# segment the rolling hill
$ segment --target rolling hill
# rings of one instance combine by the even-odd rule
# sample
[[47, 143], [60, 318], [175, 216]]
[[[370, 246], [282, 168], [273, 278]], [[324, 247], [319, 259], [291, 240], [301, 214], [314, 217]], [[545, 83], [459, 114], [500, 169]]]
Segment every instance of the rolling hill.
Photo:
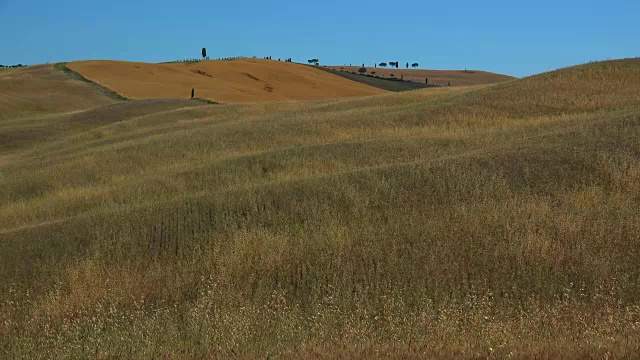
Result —
[[68, 68], [79, 73], [84, 77], [102, 85], [128, 98], [136, 99], [151, 98], [190, 98], [191, 89], [195, 88], [196, 97], [202, 98], [222, 103], [246, 103], [268, 101], [318, 99], [374, 95], [383, 93], [382, 90], [342, 78], [322, 71], [298, 64], [258, 59], [236, 59], [238, 60], [204, 61], [193, 63], [174, 63], [156, 64], [115, 61], [80, 61], [67, 64]]
[[67, 112], [91, 108], [109, 104], [115, 101], [102, 95], [88, 84], [76, 81], [70, 78], [50, 65], [39, 65], [16, 69], [5, 69], [0, 74], [0, 120], [8, 120], [28, 116], [47, 115], [55, 113]]
[[[58, 107], [47, 99], [50, 77], [46, 71], [31, 79], [24, 69], [13, 70], [9, 78], [0, 75], [0, 90], [16, 86], [15, 78], [29, 79], [28, 88], [42, 89], [42, 96], [32, 95], [31, 109], [42, 108], [30, 116], [4, 91], [0, 103], [12, 112], [0, 122], [0, 138], [14, 145], [0, 148], [0, 272], [0, 353], [8, 357], [127, 358], [261, 357], [300, 358], [636, 358], [640, 356], [640, 196], [640, 58], [587, 64], [488, 86], [438, 88], [342, 99], [221, 105], [176, 99], [153, 99], [116, 102], [90, 87], [80, 94], [89, 106], [64, 99]], [[135, 75], [144, 65], [94, 62], [96, 75], [120, 65], [117, 79]], [[184, 79], [184, 69], [215, 72], [205, 67], [168, 64], [144, 69]], [[252, 77], [268, 78], [254, 70]]]
[[[429, 78], [429, 84], [434, 84], [443, 86], [447, 86], [450, 82], [452, 86], [484, 85], [509, 81], [515, 79], [514, 77], [507, 75], [475, 70], [433, 70], [396, 68], [382, 68], [366, 67], [369, 73], [373, 71], [377, 75], [386, 78], [390, 78], [392, 74], [397, 78], [403, 77], [404, 80], [424, 84], [425, 78]], [[327, 66], [327, 68], [338, 71], [342, 70], [350, 72], [358, 72], [361, 66]]]
[[422, 83], [398, 80], [397, 78], [386, 78], [370, 73], [363, 74], [356, 72], [352, 72], [341, 70], [333, 70], [332, 68], [322, 67], [318, 67], [318, 69], [358, 82], [379, 88], [383, 90], [395, 92], [408, 91], [433, 87], [440, 87], [433, 85], [429, 85]]

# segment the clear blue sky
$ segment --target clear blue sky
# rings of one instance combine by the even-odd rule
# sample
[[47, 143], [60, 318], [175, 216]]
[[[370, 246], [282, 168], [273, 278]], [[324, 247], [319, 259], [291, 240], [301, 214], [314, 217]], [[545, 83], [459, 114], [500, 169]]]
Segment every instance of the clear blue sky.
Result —
[[155, 0], [151, 1], [119, 0], [98, 1], [88, 0], [0, 0], [0, 64], [31, 64], [86, 59], [110, 59], [157, 62], [200, 56], [201, 47], [206, 47], [211, 58], [237, 55], [280, 58], [292, 57], [295, 62], [317, 57], [324, 64], [371, 64], [384, 61], [419, 62], [421, 68], [440, 69], [479, 69], [523, 76], [589, 61], [640, 56], [640, 0], [579, 1], [575, 0], [503, 1], [356, 1], [279, 1], [247, 0], [225, 1]]

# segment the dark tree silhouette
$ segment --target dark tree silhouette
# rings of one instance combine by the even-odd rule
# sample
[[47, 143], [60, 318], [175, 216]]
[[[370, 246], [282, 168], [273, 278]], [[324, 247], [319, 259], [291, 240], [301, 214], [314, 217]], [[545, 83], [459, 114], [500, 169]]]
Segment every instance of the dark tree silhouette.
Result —
[[202, 48], [202, 55], [203, 59], [206, 58], [207, 54], [206, 48]]
[[413, 63], [411, 66], [414, 68], [418, 67], [420, 65], [417, 63]]
[[429, 85], [428, 84], [428, 78], [425, 78], [425, 84]]
[[385, 67], [387, 67], [387, 63], [385, 62], [383, 62], [379, 64], [379, 66], [387, 68]]
[[395, 63], [395, 67], [398, 68], [399, 65], [397, 64], [399, 64], [397, 60]]
[[409, 68], [409, 64], [407, 61], [406, 66], [407, 70]]
[[191, 99], [193, 99], [195, 94], [194, 90], [196, 89], [192, 88], [191, 97]]
[[362, 67], [357, 71], [361, 73], [366, 73], [367, 71], [368, 70], [364, 67]]

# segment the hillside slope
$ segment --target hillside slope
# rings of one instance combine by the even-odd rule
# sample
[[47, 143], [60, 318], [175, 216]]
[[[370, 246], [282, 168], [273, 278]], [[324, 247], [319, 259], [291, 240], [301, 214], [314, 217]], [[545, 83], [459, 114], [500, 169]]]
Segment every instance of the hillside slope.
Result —
[[[70, 114], [58, 114], [49, 131], [56, 132], [59, 121], [84, 124], [42, 141], [25, 144], [13, 161], [0, 165], [0, 352], [25, 357], [233, 357], [486, 358], [637, 358], [640, 354], [640, 280], [640, 58], [583, 65], [488, 87], [438, 88], [352, 99], [214, 106], [179, 100], [167, 109], [150, 100], [145, 110], [131, 101]], [[18, 131], [28, 123], [16, 121], [2, 131]]]
[[38, 65], [24, 68], [3, 70], [0, 74], [0, 120], [13, 119], [26, 116], [36, 116], [40, 114], [51, 114], [86, 109], [116, 102], [86, 83], [75, 81], [56, 69], [51, 65]]
[[[420, 83], [425, 83], [425, 78], [429, 78], [429, 84], [434, 84], [443, 86], [447, 86], [450, 82], [452, 86], [458, 86], [481, 85], [491, 84], [514, 80], [512, 76], [482, 71], [476, 70], [471, 70], [467, 71], [461, 70], [433, 70], [396, 68], [382, 68], [366, 67], [369, 73], [373, 71], [376, 75], [388, 78], [392, 75], [397, 78], [403, 77], [404, 80]], [[352, 72], [358, 72], [361, 66], [327, 66], [327, 68], [333, 69], [338, 71], [342, 70]]]
[[363, 74], [356, 72], [352, 72], [341, 70], [333, 70], [332, 68], [324, 67], [316, 67], [319, 69], [348, 79], [354, 81], [362, 83], [388, 91], [397, 92], [414, 90], [428, 88], [437, 86], [432, 85], [428, 85], [424, 82], [400, 81], [396, 78], [387, 78], [381, 77], [376, 74], [371, 74], [369, 73]]
[[129, 98], [189, 98], [193, 87], [197, 97], [203, 98], [223, 103], [246, 103], [267, 101], [317, 99], [375, 95], [383, 93], [382, 90], [342, 78], [322, 71], [298, 64], [256, 59], [239, 59], [230, 61], [204, 61], [196, 63], [175, 63], [159, 64], [137, 63], [114, 61], [80, 61], [67, 64], [68, 68], [81, 74], [85, 77]]

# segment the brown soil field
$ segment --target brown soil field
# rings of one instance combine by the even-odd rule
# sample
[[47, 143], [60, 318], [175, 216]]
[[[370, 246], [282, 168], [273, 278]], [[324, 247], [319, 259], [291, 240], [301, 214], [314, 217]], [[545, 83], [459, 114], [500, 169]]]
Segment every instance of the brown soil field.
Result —
[[192, 88], [196, 88], [194, 96], [222, 103], [247, 103], [269, 101], [317, 99], [376, 95], [385, 91], [370, 86], [348, 80], [304, 65], [259, 59], [237, 59], [239, 60], [205, 61], [194, 63], [172, 63], [158, 64], [112, 61], [80, 61], [67, 64], [68, 68], [79, 73], [84, 77], [132, 99], [151, 98], [183, 98], [190, 97]]
[[[425, 83], [425, 78], [429, 78], [429, 84], [448, 85], [449, 80], [452, 86], [462, 86], [490, 84], [503, 82], [515, 79], [514, 77], [507, 75], [475, 70], [433, 70], [397, 68], [377, 68], [366, 66], [368, 74], [373, 70], [377, 75], [389, 78], [391, 74], [398, 78], [402, 75], [405, 80], [409, 80], [416, 82]], [[327, 66], [327, 68], [338, 70], [344, 69], [346, 71], [358, 71], [362, 66]]]

